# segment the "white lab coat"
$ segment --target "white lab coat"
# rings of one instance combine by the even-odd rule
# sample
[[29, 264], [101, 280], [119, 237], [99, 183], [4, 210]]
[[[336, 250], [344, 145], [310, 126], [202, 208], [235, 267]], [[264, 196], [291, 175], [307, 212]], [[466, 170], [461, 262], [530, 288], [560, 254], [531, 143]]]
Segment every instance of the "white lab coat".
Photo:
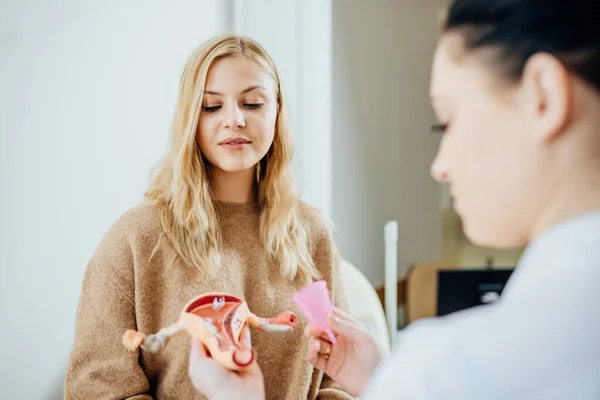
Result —
[[600, 211], [578, 217], [551, 228], [534, 241], [526, 250], [517, 268], [509, 280], [499, 301], [491, 305], [481, 306], [444, 317], [418, 321], [402, 331], [391, 359], [380, 367], [362, 398], [370, 400], [399, 399], [405, 400], [436, 399], [484, 400], [501, 399], [562, 399], [577, 400], [600, 399]]

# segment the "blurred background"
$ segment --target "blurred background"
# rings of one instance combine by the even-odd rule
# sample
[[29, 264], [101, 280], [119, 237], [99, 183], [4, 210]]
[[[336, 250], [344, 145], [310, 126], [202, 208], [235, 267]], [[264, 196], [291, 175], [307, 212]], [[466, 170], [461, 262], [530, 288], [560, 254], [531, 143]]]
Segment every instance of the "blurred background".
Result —
[[0, 251], [3, 275], [0, 284], [2, 322], [0, 368], [3, 399], [60, 399], [72, 339], [80, 285], [87, 263], [106, 231], [122, 213], [141, 201], [152, 168], [165, 153], [180, 73], [190, 52], [206, 39], [220, 33], [240, 33], [258, 40], [272, 55], [279, 68], [288, 97], [296, 139], [294, 168], [303, 199], [325, 211], [334, 223], [337, 243], [344, 259], [356, 266], [375, 289], [384, 284], [384, 224], [392, 219], [398, 222], [398, 274], [401, 279], [414, 264], [439, 259], [462, 268], [478, 268], [489, 264], [513, 267], [520, 252], [496, 252], [471, 246], [462, 235], [458, 216], [453, 212], [446, 190], [429, 177], [429, 169], [441, 137], [428, 131], [435, 122], [428, 100], [429, 72], [438, 29], [439, 0], [198, 0], [146, 1], [2, 0], [0, 4], [0, 176], [1, 182]]

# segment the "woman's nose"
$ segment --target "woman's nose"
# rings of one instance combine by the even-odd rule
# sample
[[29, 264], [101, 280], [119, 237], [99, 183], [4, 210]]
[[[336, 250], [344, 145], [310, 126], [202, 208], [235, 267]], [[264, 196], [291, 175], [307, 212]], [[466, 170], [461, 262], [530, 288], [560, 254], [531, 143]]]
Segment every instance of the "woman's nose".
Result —
[[235, 105], [226, 116], [223, 125], [225, 128], [236, 129], [240, 129], [245, 127], [245, 121], [244, 116], [241, 110]]

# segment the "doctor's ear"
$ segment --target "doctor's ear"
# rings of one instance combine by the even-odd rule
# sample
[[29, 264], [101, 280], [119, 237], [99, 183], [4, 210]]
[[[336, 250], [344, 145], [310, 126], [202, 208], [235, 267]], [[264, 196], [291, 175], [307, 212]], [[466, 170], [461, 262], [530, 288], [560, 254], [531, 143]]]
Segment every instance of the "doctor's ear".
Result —
[[526, 62], [521, 82], [522, 88], [525, 94], [524, 103], [527, 110], [527, 118], [529, 122], [530, 130], [540, 141], [547, 142], [554, 140], [563, 132], [572, 112], [572, 78], [563, 64], [554, 56], [544, 53], [534, 55]]

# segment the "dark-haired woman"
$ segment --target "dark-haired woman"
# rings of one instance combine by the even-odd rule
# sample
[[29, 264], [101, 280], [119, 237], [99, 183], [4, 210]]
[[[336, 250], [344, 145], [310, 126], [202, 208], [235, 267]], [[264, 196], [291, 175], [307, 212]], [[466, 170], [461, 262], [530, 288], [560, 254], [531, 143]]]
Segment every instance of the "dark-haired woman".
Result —
[[450, 5], [433, 63], [431, 97], [444, 137], [431, 171], [435, 179], [449, 184], [467, 236], [476, 244], [499, 248], [512, 248], [527, 245], [527, 249], [498, 302], [444, 317], [416, 322], [403, 331], [392, 357], [386, 360], [368, 331], [350, 317], [335, 310], [329, 321], [338, 337], [334, 345], [313, 326], [306, 330], [310, 339], [306, 359], [355, 395], [367, 399], [600, 399], [600, 148], [600, 2], [593, 0], [456, 0]]

